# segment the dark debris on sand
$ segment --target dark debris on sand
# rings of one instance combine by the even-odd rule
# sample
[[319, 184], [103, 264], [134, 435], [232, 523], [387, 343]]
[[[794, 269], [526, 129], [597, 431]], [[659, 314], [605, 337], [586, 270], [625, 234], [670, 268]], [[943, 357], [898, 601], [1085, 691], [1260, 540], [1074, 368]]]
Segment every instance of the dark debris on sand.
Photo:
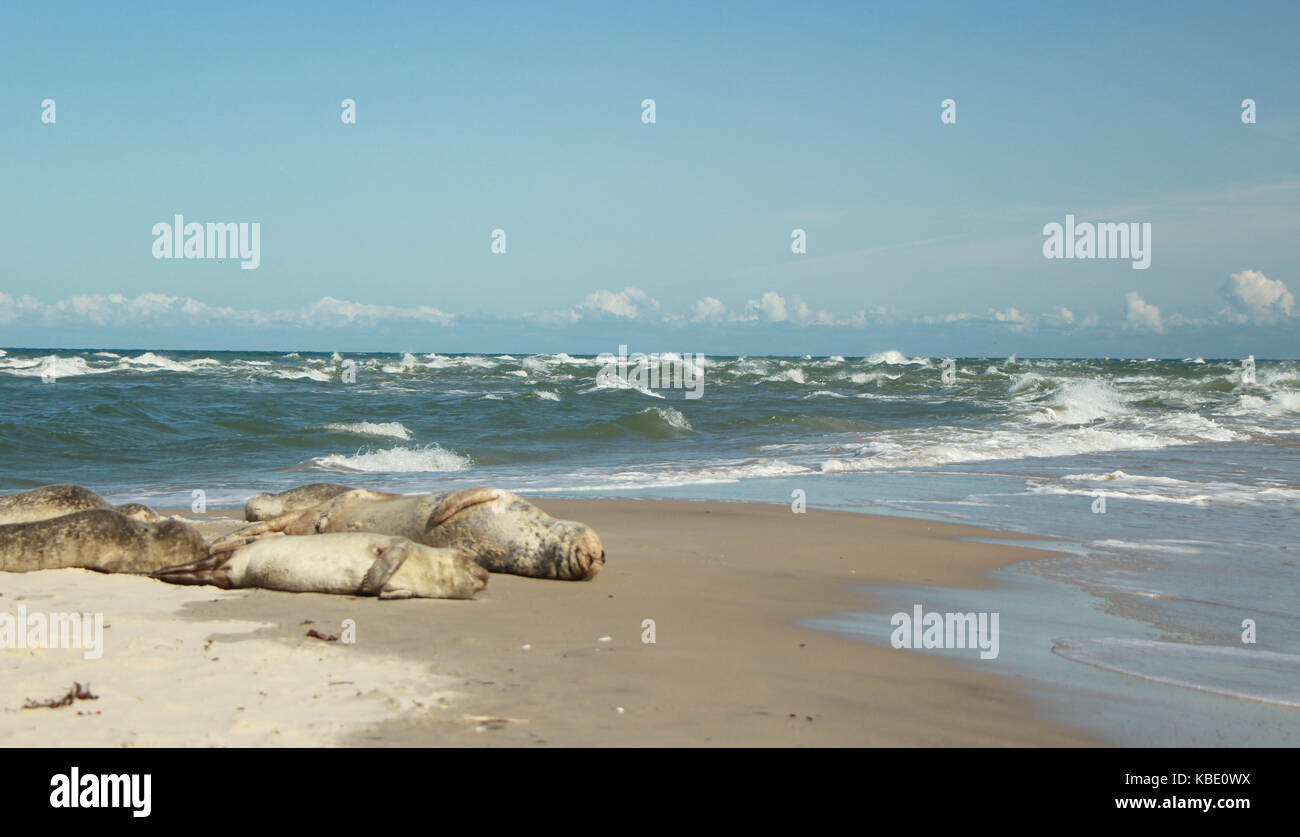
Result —
[[71, 705], [77, 700], [98, 700], [99, 696], [95, 695], [90, 691], [88, 682], [84, 687], [81, 683], [74, 681], [74, 686], [64, 695], [60, 698], [38, 701], [28, 698], [22, 708], [26, 709], [45, 708], [57, 708]]

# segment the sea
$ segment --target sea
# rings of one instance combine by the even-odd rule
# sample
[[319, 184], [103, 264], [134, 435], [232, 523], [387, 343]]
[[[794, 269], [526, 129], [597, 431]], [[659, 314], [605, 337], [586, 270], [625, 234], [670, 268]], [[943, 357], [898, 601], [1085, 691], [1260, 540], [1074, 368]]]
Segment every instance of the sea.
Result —
[[0, 351], [0, 493], [64, 481], [87, 485], [115, 502], [141, 502], [164, 508], [236, 508], [251, 494], [323, 480], [406, 493], [489, 484], [533, 496], [686, 499], [757, 502], [968, 523], [1005, 533], [1053, 554], [993, 573], [995, 585], [979, 592], [917, 587], [864, 589], [860, 612], [810, 614], [807, 626], [887, 646], [892, 635], [888, 609], [1000, 612], [1001, 653], [995, 661], [958, 649], [924, 651], [1009, 677], [1042, 699], [1045, 714], [1085, 728], [1112, 744], [1300, 745], [1300, 361], [1245, 358], [915, 358], [892, 349], [863, 356], [798, 357], [662, 355], [654, 359], [681, 374], [654, 381], [601, 357], [563, 354], [283, 353], [8, 348]]

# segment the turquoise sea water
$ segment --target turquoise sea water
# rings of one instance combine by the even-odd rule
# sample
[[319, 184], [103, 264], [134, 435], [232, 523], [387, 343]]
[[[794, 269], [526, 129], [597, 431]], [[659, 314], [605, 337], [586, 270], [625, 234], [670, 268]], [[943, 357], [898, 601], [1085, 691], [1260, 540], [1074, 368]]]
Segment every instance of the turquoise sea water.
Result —
[[[702, 397], [601, 375], [602, 360], [564, 355], [296, 354], [10, 348], [0, 353], [0, 492], [57, 482], [84, 483], [115, 501], [188, 507], [199, 490], [210, 507], [240, 506], [247, 495], [319, 480], [411, 492], [487, 484], [544, 496], [672, 497], [786, 503], [800, 490], [810, 506], [934, 517], [1029, 533], [1072, 544], [1069, 555], [1025, 569], [1052, 588], [1075, 591], [1059, 600], [1071, 616], [1025, 607], [1014, 630], [1069, 670], [1100, 672], [1161, 695], [1180, 690], [1275, 713], [1290, 730], [1300, 716], [1300, 526], [1300, 362], [1258, 360], [1251, 380], [1240, 359], [957, 359], [949, 376], [942, 358], [912, 358], [893, 351], [864, 357], [688, 357]], [[846, 614], [820, 626], [878, 641], [888, 627]], [[1240, 641], [1247, 618], [1256, 622], [1256, 644]], [[1088, 619], [1079, 607], [1106, 614], [1106, 620]]]

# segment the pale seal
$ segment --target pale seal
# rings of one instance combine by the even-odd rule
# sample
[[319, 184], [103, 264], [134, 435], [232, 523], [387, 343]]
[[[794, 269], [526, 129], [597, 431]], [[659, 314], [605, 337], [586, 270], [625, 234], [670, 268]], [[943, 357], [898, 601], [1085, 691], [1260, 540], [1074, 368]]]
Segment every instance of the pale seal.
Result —
[[349, 486], [326, 483], [313, 483], [276, 494], [262, 493], [254, 495], [247, 500], [245, 507], [245, 521], [262, 521], [313, 507], [342, 493], [352, 490]]
[[477, 488], [460, 491], [408, 496], [359, 489], [343, 493], [315, 507], [247, 526], [214, 543], [213, 550], [231, 548], [272, 533], [303, 535], [331, 532], [362, 531], [401, 536], [430, 547], [457, 547], [471, 554], [479, 565], [492, 572], [567, 580], [587, 580], [598, 574], [606, 559], [599, 536], [585, 524], [555, 519], [516, 494], [493, 488]]
[[38, 521], [0, 525], [0, 571], [21, 572], [65, 568], [81, 568], [107, 572], [149, 573], [162, 568], [197, 559], [208, 554], [206, 542], [197, 529], [181, 520], [167, 519], [152, 523], [141, 522], [112, 509], [93, 509]]
[[488, 584], [488, 572], [476, 564], [472, 557], [458, 550], [425, 546], [401, 537], [370, 533], [338, 533], [296, 537], [269, 537], [180, 566], [170, 567], [154, 572], [153, 577], [176, 584], [205, 584], [228, 588], [254, 587], [291, 592], [309, 592], [354, 595], [377, 595], [380, 599], [418, 598], [471, 598]]
[[144, 505], [134, 503], [115, 507], [89, 488], [73, 484], [55, 484], [19, 493], [0, 496], [0, 525], [40, 521], [91, 509], [113, 509], [142, 522], [157, 522], [163, 518]]

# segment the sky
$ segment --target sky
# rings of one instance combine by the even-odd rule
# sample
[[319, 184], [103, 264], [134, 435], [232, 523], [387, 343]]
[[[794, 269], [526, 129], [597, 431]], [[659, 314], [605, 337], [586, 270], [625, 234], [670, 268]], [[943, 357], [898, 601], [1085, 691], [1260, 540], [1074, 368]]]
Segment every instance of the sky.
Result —
[[[0, 347], [596, 353], [610, 351], [861, 355], [891, 349], [926, 356], [1296, 357], [1300, 252], [1300, 5], [1277, 3], [751, 3], [375, 4], [117, 3], [0, 3]], [[189, 223], [259, 223], [259, 267], [244, 270], [237, 259], [155, 258], [155, 225], [181, 214]], [[1135, 270], [1131, 259], [1046, 259], [1044, 226], [1075, 221], [1150, 224], [1150, 267]], [[793, 230], [804, 230], [807, 252], [792, 252]], [[355, 101], [355, 123], [343, 121], [343, 99]], [[1254, 100], [1255, 122], [1242, 121], [1246, 98]], [[493, 252], [494, 230], [504, 231], [504, 252]]]

